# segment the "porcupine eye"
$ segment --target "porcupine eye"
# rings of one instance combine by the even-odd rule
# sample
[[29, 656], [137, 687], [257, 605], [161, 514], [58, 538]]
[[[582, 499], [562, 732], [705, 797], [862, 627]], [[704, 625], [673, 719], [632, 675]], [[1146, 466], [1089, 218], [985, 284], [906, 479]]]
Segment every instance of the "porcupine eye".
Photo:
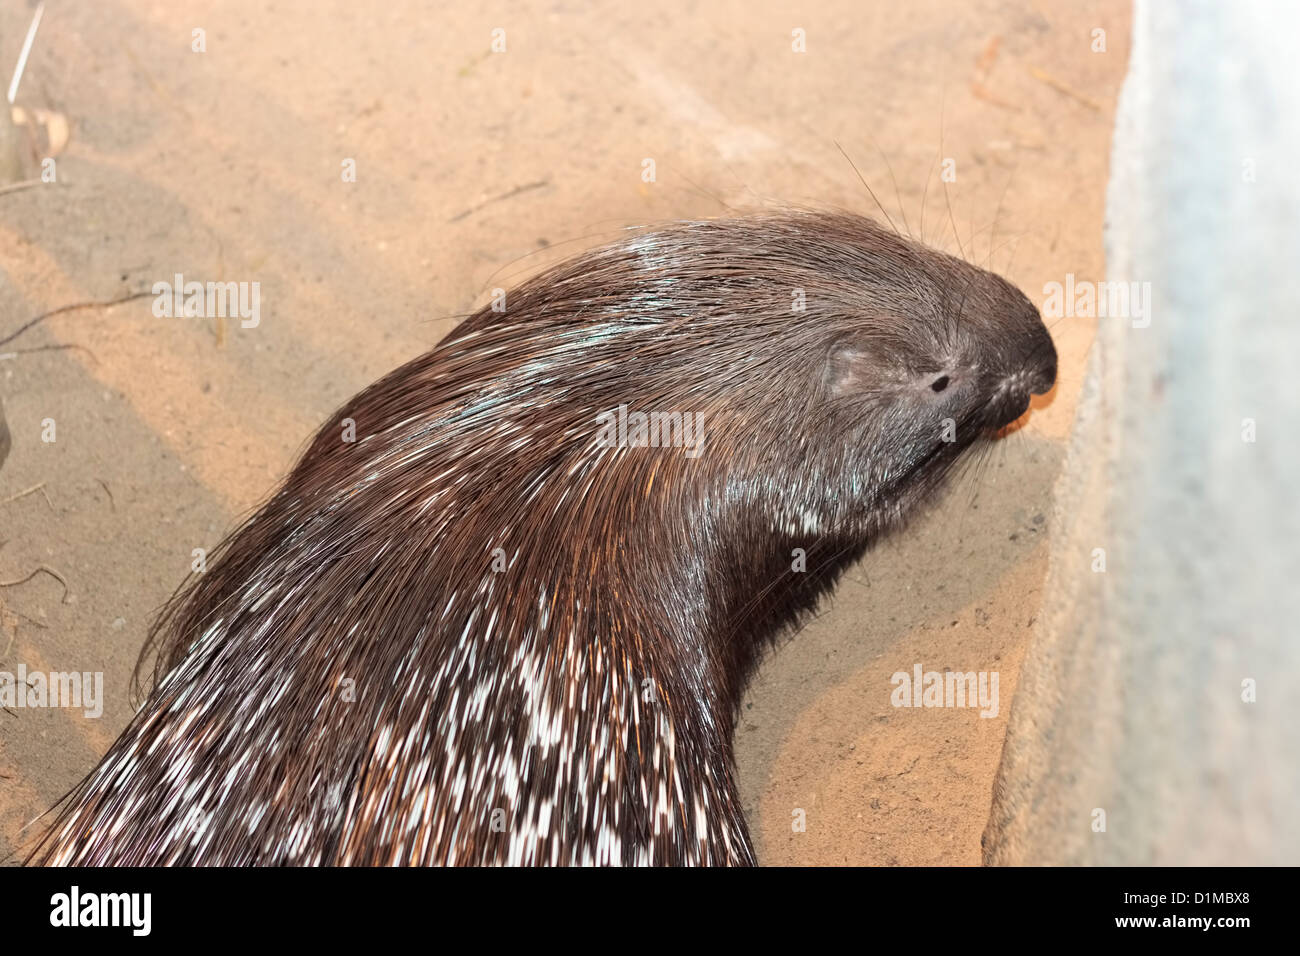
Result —
[[943, 391], [949, 385], [949, 377], [946, 375], [942, 375], [931, 384], [932, 390], [937, 393]]

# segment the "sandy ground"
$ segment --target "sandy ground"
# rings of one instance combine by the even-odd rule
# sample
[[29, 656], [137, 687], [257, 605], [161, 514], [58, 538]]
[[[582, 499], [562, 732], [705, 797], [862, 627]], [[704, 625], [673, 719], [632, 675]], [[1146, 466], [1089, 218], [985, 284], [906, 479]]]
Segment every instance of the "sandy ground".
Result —
[[[129, 718], [128, 678], [154, 611], [186, 574], [194, 547], [210, 548], [273, 488], [316, 425], [341, 401], [387, 370], [429, 347], [497, 287], [630, 225], [791, 202], [880, 213], [834, 143], [842, 144], [900, 225], [934, 242], [1002, 271], [1040, 303], [1044, 282], [1103, 277], [1101, 214], [1113, 102], [1126, 65], [1129, 8], [1118, 0], [1090, 3], [833, 0], [796, 7], [750, 2], [473, 4], [106, 0], [50, 5], [18, 102], [64, 111], [72, 123], [71, 145], [57, 160], [57, 184], [0, 195], [0, 338], [41, 312], [77, 301], [113, 299], [172, 277], [261, 282], [261, 324], [153, 318], [150, 300], [53, 316], [0, 349], [0, 386], [15, 445], [0, 474], [0, 582], [22, 578], [41, 565], [58, 572], [0, 588], [0, 669], [103, 671], [106, 702], [98, 720], [67, 710], [0, 711], [0, 856], [11, 858], [27, 823], [88, 771]], [[749, 693], [738, 735], [739, 776], [760, 859], [767, 864], [976, 864], [1012, 692], [1040, 597], [1046, 557], [1043, 524], [1093, 329], [1087, 320], [1063, 319], [1052, 327], [1061, 357], [1059, 388], [934, 508], [856, 567], [823, 615], [767, 660]], [[1000, 710], [892, 708], [892, 673], [925, 670], [998, 671]], [[31, 12], [27, 2], [0, 0], [0, 63], [7, 78]], [[956, 163], [945, 201], [937, 160]], [[506, 52], [489, 52], [494, 27], [505, 28]], [[342, 182], [341, 163], [356, 159], [357, 182]], [[656, 160], [656, 182], [642, 182], [642, 159]], [[1093, 29], [1106, 30], [1106, 53], [1091, 50]], [[192, 51], [194, 28], [206, 30], [206, 53]], [[806, 53], [791, 50], [794, 29], [806, 30]], [[55, 419], [56, 441], [42, 442], [43, 420]]]

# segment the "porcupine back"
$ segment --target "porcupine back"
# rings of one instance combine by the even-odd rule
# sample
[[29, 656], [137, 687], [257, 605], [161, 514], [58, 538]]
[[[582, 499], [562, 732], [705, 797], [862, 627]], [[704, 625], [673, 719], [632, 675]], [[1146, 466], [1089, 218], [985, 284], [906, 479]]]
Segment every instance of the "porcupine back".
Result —
[[[34, 859], [51, 864], [752, 863], [754, 858], [733, 779], [731, 735], [741, 692], [763, 646], [795, 622], [879, 533], [928, 496], [966, 446], [1022, 412], [1030, 389], [1051, 386], [1056, 355], [1032, 305], [1000, 278], [845, 214], [792, 213], [678, 225], [632, 237], [555, 267], [508, 294], [504, 313], [480, 310], [438, 346], [356, 395], [323, 426], [283, 485], [169, 604], [153, 630], [163, 677], [100, 764], [63, 804]], [[705, 438], [697, 458], [680, 448], [604, 446], [597, 416], [619, 406], [702, 415]], [[942, 412], [957, 425], [957, 442], [938, 440]], [[791, 571], [791, 549], [807, 551], [807, 574]]]

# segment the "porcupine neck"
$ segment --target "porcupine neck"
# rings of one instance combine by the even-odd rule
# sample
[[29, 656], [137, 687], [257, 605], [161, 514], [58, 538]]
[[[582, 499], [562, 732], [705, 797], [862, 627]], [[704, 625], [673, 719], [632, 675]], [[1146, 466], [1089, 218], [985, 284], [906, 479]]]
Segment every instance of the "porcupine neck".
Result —
[[[765, 495], [787, 490], [742, 474], [709, 471], [709, 461], [675, 461], [678, 467], [654, 468], [649, 456], [681, 453], [641, 448], [646, 467], [660, 473], [662, 495], [629, 523], [632, 529], [652, 529], [643, 535], [635, 530], [619, 539], [620, 560], [608, 567], [619, 587], [636, 591], [635, 606], [644, 617], [637, 626], [666, 653], [651, 654], [645, 663], [655, 684], [678, 690], [674, 711], [683, 715], [705, 706], [721, 734], [716, 744], [730, 754], [732, 726], [747, 684], [766, 650], [796, 627], [867, 547], [866, 537], [825, 525], [815, 516]], [[681, 538], [670, 543], [664, 536], [669, 529], [680, 529]], [[680, 513], [664, 514], [676, 506]]]
[[[575, 694], [581, 700], [589, 680], [601, 681], [611, 660], [626, 679], [630, 696], [615, 685], [596, 705], [617, 713], [613, 725], [628, 721], [624, 786], [651, 815], [637, 847], [625, 847], [625, 862], [665, 859], [739, 863], [754, 863], [734, 782], [733, 731], [745, 686], [767, 647], [813, 608], [843, 570], [864, 551], [865, 543], [809, 525], [775, 527], [768, 502], [754, 496], [755, 482], [710, 467], [709, 462], [654, 457], [682, 453], [655, 449], [628, 449], [626, 465], [641, 477], [654, 470], [656, 495], [641, 498], [600, 530], [607, 550], [593, 555], [587, 541], [569, 551], [567, 543], [554, 543], [549, 553], [556, 566], [572, 569], [567, 585], [583, 622], [584, 638], [598, 658], [570, 678], [581, 683]], [[656, 844], [657, 823], [666, 802], [688, 810], [687, 845], [666, 852]], [[806, 552], [806, 571], [793, 570], [795, 547]], [[579, 787], [592, 786], [590, 772], [580, 772]], [[650, 846], [649, 857], [633, 854]]]

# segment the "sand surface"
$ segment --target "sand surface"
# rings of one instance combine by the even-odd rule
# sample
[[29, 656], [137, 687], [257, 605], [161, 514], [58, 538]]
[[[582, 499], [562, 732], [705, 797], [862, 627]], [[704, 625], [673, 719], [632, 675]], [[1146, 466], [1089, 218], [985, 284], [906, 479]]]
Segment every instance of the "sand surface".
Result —
[[[0, 195], [0, 339], [37, 314], [74, 302], [111, 300], [173, 277], [260, 282], [261, 324], [154, 318], [149, 299], [51, 317], [0, 349], [0, 385], [14, 446], [0, 473], [0, 582], [48, 568], [20, 585], [0, 587], [0, 669], [103, 671], [106, 697], [98, 720], [67, 710], [0, 711], [0, 857], [11, 860], [29, 822], [90, 769], [131, 716], [127, 682], [153, 613], [187, 574], [193, 548], [208, 548], [273, 489], [317, 424], [346, 397], [435, 342], [490, 293], [560, 257], [615, 236], [622, 227], [791, 202], [881, 215], [835, 144], [840, 142], [898, 223], [938, 245], [992, 265], [1041, 303], [1044, 282], [1103, 278], [1101, 218], [1112, 110], [1127, 58], [1128, 4], [832, 0], [798, 7], [749, 2], [475, 4], [102, 0], [48, 9], [18, 102], [64, 112], [73, 131], [53, 184]], [[1094, 325], [1069, 317], [1052, 325], [1060, 356], [1060, 386], [929, 511], [866, 558], [816, 620], [766, 661], [747, 696], [737, 742], [740, 781], [760, 860], [769, 864], [975, 864], [1019, 665], [1040, 603], [1046, 556], [1044, 522]], [[1000, 710], [893, 708], [891, 674], [925, 670], [998, 671]], [[7, 77], [31, 13], [26, 2], [0, 0], [0, 71]], [[939, 157], [952, 158], [957, 180], [941, 189]], [[506, 52], [489, 51], [495, 27], [505, 29]], [[1091, 50], [1093, 29], [1106, 30], [1106, 53]], [[342, 182], [343, 160], [356, 160], [356, 183]], [[806, 53], [791, 50], [794, 29], [806, 31]], [[642, 181], [643, 159], [655, 159], [656, 182]], [[205, 30], [206, 52], [192, 51], [194, 29]], [[56, 421], [56, 441], [41, 441], [45, 419]]]

